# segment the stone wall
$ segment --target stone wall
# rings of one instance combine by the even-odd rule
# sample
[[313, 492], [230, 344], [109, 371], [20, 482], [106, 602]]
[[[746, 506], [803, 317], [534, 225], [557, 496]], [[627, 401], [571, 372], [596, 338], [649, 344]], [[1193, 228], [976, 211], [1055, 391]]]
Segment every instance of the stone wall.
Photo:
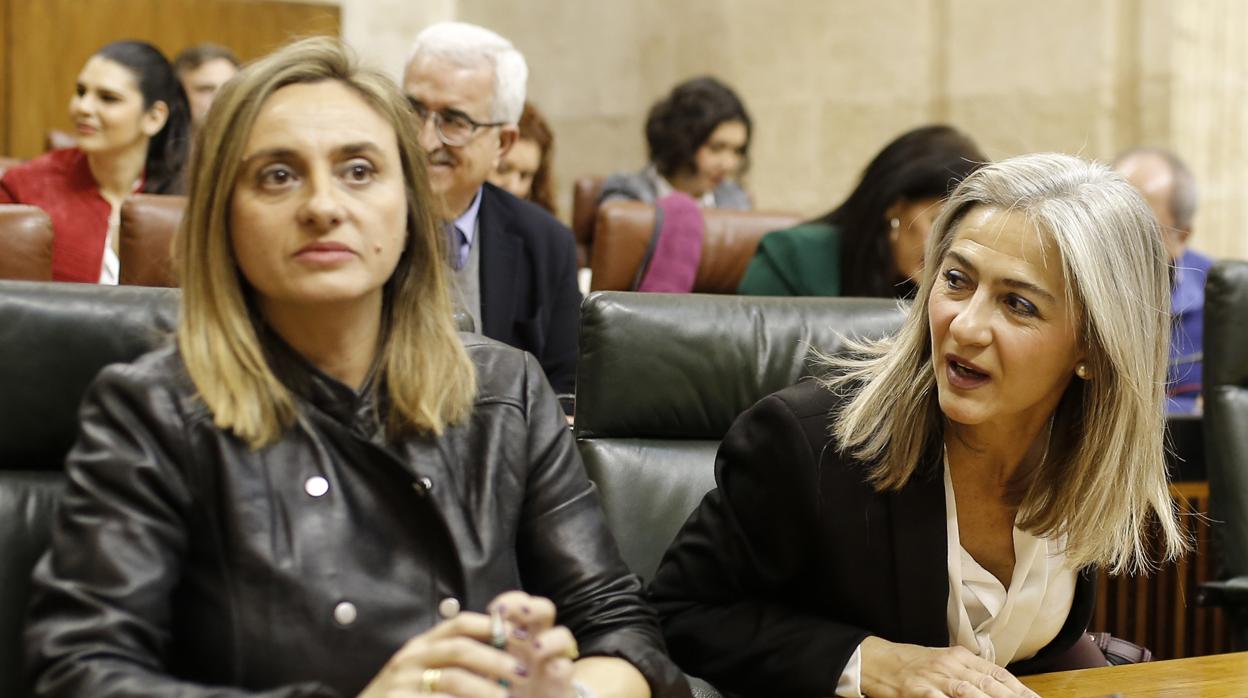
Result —
[[1191, 163], [1203, 190], [1194, 246], [1220, 256], [1248, 257], [1248, 238], [1238, 226], [1248, 205], [1239, 194], [1248, 184], [1245, 164], [1248, 60], [1248, 4], [1233, 0], [911, 0], [712, 0], [607, 2], [563, 0], [343, 0], [344, 35], [359, 51], [397, 75], [412, 35], [427, 22], [455, 18], [486, 25], [512, 39], [531, 62], [530, 98], [548, 115], [556, 133], [560, 204], [567, 218], [573, 177], [641, 167], [644, 162], [643, 120], [649, 105], [679, 80], [699, 74], [714, 74], [737, 88], [756, 122], [748, 185], [759, 207], [816, 215], [843, 199], [872, 155], [901, 131], [930, 122], [947, 122], [971, 134], [993, 159], [1045, 149], [1105, 159], [1136, 142], [1170, 146]]

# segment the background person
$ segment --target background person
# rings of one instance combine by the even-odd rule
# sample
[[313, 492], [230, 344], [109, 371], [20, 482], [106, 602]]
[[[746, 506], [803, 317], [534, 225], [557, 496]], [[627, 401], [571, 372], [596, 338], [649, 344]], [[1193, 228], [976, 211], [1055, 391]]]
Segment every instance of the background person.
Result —
[[231, 50], [221, 45], [210, 43], [202, 43], [187, 48], [179, 53], [173, 63], [174, 70], [183, 86], [189, 101], [193, 127], [196, 131], [201, 126], [215, 96], [223, 84], [235, 75], [239, 70], [240, 62]]
[[738, 287], [738, 293], [746, 295], [904, 297], [913, 296], [922, 273], [924, 248], [933, 222], [952, 188], [987, 160], [969, 137], [950, 127], [937, 125], [910, 130], [889, 143], [871, 160], [851, 195], [830, 213], [793, 228], [764, 235]]
[[673, 657], [687, 670], [730, 692], [750, 695], [1033, 696], [1012, 675], [1106, 663], [1085, 632], [1094, 604], [1095, 569], [1131, 573], [1150, 567], [1149, 550], [1173, 559], [1187, 547], [1176, 521], [1165, 472], [1163, 394], [1168, 289], [1165, 254], [1156, 224], [1137, 192], [1107, 168], [1068, 156], [1043, 154], [1015, 158], [979, 169], [958, 186], [935, 225], [919, 293], [900, 332], [830, 361], [834, 373], [823, 382], [807, 381], [763, 399], [737, 420], [721, 444], [716, 463], [717, 489], [708, 494], [663, 559], [650, 589]]
[[649, 164], [639, 172], [614, 174], [606, 179], [599, 201], [638, 200], [651, 205], [675, 190], [689, 195], [703, 207], [746, 210], [753, 207], [749, 197], [736, 180], [747, 169], [752, 127], [751, 119], [739, 97], [731, 88], [713, 77], [699, 77], [680, 83], [663, 99], [653, 105], [646, 120], [645, 131], [649, 154]]
[[1198, 192], [1194, 177], [1183, 161], [1173, 153], [1164, 149], [1143, 147], [1126, 151], [1115, 160], [1113, 167], [1138, 189], [1157, 218], [1172, 266], [1170, 348], [1169, 369], [1167, 379], [1168, 411], [1190, 413], [1199, 411], [1202, 380], [1204, 282], [1213, 260], [1187, 247], [1198, 202]]
[[156, 47], [141, 41], [118, 41], [101, 48], [82, 67], [69, 107], [78, 147], [52, 151], [6, 171], [0, 181], [0, 203], [32, 204], [46, 211], [54, 227], [52, 263], [53, 280], [117, 284], [118, 270], [117, 247], [120, 206], [134, 192], [169, 194], [183, 191], [182, 173], [188, 156], [190, 121], [185, 95], [168, 62]]
[[519, 198], [529, 200], [545, 209], [553, 216], [558, 215], [554, 197], [552, 168], [554, 139], [549, 125], [539, 111], [530, 103], [526, 102], [518, 124], [518, 136], [514, 144], [500, 159], [498, 164], [489, 177], [491, 183]]
[[448, 21], [430, 26], [417, 35], [402, 83], [420, 123], [419, 141], [428, 156], [430, 185], [440, 200], [439, 217], [447, 226], [458, 306], [473, 317], [478, 333], [533, 353], [557, 393], [566, 395], [574, 392], [581, 293], [577, 289], [575, 243], [570, 230], [537, 205], [511, 197], [486, 180], [515, 142], [524, 102], [528, 70], [523, 56], [504, 38], [481, 26]]
[[599, 696], [689, 696], [683, 677], [664, 655], [655, 619], [619, 556], [553, 395], [530, 356], [494, 341], [455, 332], [446, 284], [446, 240], [435, 222], [412, 113], [393, 83], [379, 72], [357, 69], [335, 39], [302, 40], [252, 64], [224, 87], [204, 127], [176, 257], [183, 284], [176, 344], [102, 372], [85, 398], [80, 436], [67, 460], [69, 486], [59, 506], [51, 548], [37, 567], [25, 647], [40, 696], [392, 696], [422, 693], [477, 698], [574, 698], [594, 689]]

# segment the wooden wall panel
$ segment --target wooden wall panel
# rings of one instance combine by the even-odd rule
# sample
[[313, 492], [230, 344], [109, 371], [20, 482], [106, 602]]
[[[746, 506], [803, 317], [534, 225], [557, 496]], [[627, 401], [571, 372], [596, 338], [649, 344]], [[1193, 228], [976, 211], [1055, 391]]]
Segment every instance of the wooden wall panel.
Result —
[[1089, 630], [1109, 632], [1116, 636], [1149, 648], [1157, 660], [1176, 659], [1231, 651], [1230, 625], [1222, 609], [1198, 607], [1193, 600], [1200, 583], [1217, 578], [1217, 562], [1212, 546], [1209, 523], [1203, 514], [1208, 511], [1208, 483], [1202, 481], [1173, 483], [1172, 492], [1184, 514], [1180, 521], [1195, 541], [1195, 550], [1182, 560], [1166, 565], [1150, 576], [1133, 576], [1101, 577], [1094, 614]]
[[8, 79], [9, 69], [8, 65], [11, 27], [10, 8], [11, 0], [0, 0], [0, 157], [9, 153], [9, 127], [10, 121], [8, 111], [12, 101], [8, 92]]
[[105, 43], [121, 39], [142, 39], [157, 45], [170, 59], [184, 47], [207, 40], [231, 47], [244, 61], [258, 57], [296, 37], [321, 34], [340, 36], [340, 10], [332, 5], [264, 0], [35, 0], [0, 0], [8, 7], [3, 29], [8, 36], [1, 65], [0, 88], [7, 86], [8, 94], [0, 105], [0, 124], [7, 125], [7, 155], [30, 158], [42, 152], [47, 129], [70, 130], [67, 108], [77, 74], [86, 59]]

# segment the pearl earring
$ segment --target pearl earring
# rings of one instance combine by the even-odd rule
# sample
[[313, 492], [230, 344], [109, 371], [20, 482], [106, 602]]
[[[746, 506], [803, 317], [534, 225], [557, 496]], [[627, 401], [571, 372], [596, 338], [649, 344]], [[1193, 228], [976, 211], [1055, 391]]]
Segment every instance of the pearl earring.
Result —
[[1086, 363], [1080, 361], [1075, 368], [1075, 373], [1080, 379], [1087, 380], [1089, 379], [1090, 373]]
[[900, 227], [900, 220], [896, 217], [892, 217], [890, 220], [890, 228], [895, 230]]

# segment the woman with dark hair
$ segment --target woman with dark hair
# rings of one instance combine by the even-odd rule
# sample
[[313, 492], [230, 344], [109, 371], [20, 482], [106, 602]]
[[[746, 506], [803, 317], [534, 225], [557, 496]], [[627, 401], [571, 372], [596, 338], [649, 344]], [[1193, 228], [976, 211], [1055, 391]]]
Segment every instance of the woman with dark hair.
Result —
[[37, 205], [48, 213], [54, 226], [53, 279], [67, 281], [116, 283], [118, 269], [117, 252], [117, 229], [121, 204], [132, 192], [179, 193], [183, 189], [182, 176], [188, 155], [190, 120], [186, 96], [168, 61], [155, 46], [139, 41], [117, 41], [102, 48], [87, 61], [77, 79], [76, 91], [69, 104], [78, 142], [77, 147], [53, 151], [6, 172], [0, 182], [0, 202]]
[[950, 190], [987, 160], [970, 138], [949, 126], [937, 125], [914, 129], [893, 140], [870, 162], [853, 192], [839, 207], [821, 217], [791, 229], [770, 233], [763, 238], [737, 290], [746, 295], [912, 297], [922, 272], [923, 250], [933, 222]]
[[532, 103], [526, 103], [518, 124], [519, 134], [514, 144], [503, 154], [494, 170], [488, 178], [491, 183], [509, 192], [518, 198], [531, 201], [557, 216], [553, 190], [552, 164], [554, 138], [548, 123]]
[[713, 77], [700, 77], [678, 84], [670, 94], [651, 108], [645, 127], [650, 164], [638, 173], [618, 173], [606, 179], [600, 201], [617, 199], [636, 200], [651, 204], [675, 191], [687, 194], [705, 208], [750, 209], [753, 203], [735, 179], [747, 169], [752, 126], [751, 120], [742, 102], [732, 89]]

